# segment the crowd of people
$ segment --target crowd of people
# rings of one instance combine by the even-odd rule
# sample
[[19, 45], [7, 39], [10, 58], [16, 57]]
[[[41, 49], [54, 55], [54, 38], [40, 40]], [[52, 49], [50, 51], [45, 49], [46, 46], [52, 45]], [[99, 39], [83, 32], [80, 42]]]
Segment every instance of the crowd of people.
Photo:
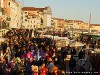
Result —
[[[16, 29], [8, 32], [5, 36], [6, 40], [4, 42], [0, 42], [0, 75], [65, 75], [67, 70], [66, 69], [66, 60], [65, 60], [68, 54], [72, 55], [71, 56], [71, 58], [69, 62], [69, 68], [70, 72], [81, 71], [85, 71], [84, 64], [83, 65], [79, 67], [79, 70], [75, 69], [77, 68], [77, 62], [74, 58], [74, 54], [75, 55], [77, 54], [77, 50], [73, 47], [72, 49], [70, 46], [62, 47], [60, 51], [57, 50], [56, 46], [52, 45], [51, 46], [52, 39], [44, 38], [32, 38], [31, 36], [31, 32], [30, 30], [22, 29]], [[78, 53], [79, 59], [81, 59], [85, 58], [85, 51], [83, 50], [82, 52], [82, 50]], [[98, 64], [100, 62], [98, 58]], [[98, 67], [96, 67], [99, 71]], [[92, 59], [91, 62], [93, 61]], [[75, 75], [74, 73], [73, 75]], [[77, 73], [76, 75], [78, 75]], [[100, 67], [100, 64], [99, 65]]]

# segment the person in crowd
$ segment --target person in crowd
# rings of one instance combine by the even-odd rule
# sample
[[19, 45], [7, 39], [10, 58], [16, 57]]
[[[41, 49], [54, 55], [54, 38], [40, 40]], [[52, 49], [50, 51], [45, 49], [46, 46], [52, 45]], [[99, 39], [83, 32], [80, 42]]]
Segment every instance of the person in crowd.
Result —
[[25, 67], [25, 75], [31, 75], [32, 74], [31, 67], [31, 63], [29, 57], [27, 60], [26, 58]]
[[45, 63], [43, 63], [40, 68], [39, 73], [41, 75], [47, 75], [48, 74], [48, 70], [45, 65]]
[[58, 66], [56, 65], [54, 66], [53, 67], [51, 73], [51, 75], [58, 75]]
[[84, 52], [81, 50], [78, 55], [79, 59], [82, 59], [84, 55]]
[[66, 47], [62, 47], [61, 50], [61, 52], [63, 59], [66, 58], [66, 57], [68, 53], [67, 45]]
[[[70, 53], [72, 56], [69, 62], [70, 72], [74, 71], [75, 68], [77, 64], [76, 65], [77, 61], [76, 62], [74, 58], [73, 59], [73, 55], [77, 53], [76, 50], [77, 52], [76, 48], [72, 48], [68, 46], [64, 47], [62, 47], [60, 51], [57, 51], [56, 45], [52, 46], [51, 43], [52, 39], [46, 38], [35, 38], [37, 37], [32, 38], [31, 35], [30, 30], [26, 29], [14, 29], [10, 31], [4, 36], [8, 39], [6, 41], [2, 42], [0, 42], [0, 75], [32, 75], [40, 75], [38, 74], [45, 75], [65, 75], [66, 69], [64, 58], [68, 55], [66, 54]], [[100, 56], [96, 57], [96, 59], [92, 59], [96, 56], [93, 56], [91, 61], [92, 67], [93, 68], [97, 71], [99, 72], [99, 58]], [[80, 51], [78, 55], [80, 60], [81, 59], [84, 57], [85, 53], [84, 51]], [[83, 67], [82, 68], [81, 66], [80, 71], [82, 71]], [[71, 50], [71, 53], [69, 52], [67, 52]], [[86, 67], [85, 64], [84, 66]]]
[[85, 67], [83, 64], [81, 67], [80, 65], [79, 73], [80, 71], [79, 75], [86, 75], [85, 72], [86, 72]]
[[70, 72], [74, 72], [76, 65], [76, 61], [73, 57], [72, 55], [71, 58], [69, 62], [69, 64]]
[[17, 57], [21, 58], [21, 51], [22, 50], [18, 49], [15, 55], [16, 59]]
[[71, 50], [71, 55], [75, 55], [76, 53], [75, 47], [74, 46]]
[[52, 75], [52, 69], [54, 66], [54, 60], [51, 60], [53, 59], [49, 57], [48, 59], [49, 63], [47, 66], [48, 70], [48, 75]]
[[31, 67], [33, 74], [31, 75], [38, 75], [39, 70], [38, 72], [38, 66], [34, 65], [31, 66]]

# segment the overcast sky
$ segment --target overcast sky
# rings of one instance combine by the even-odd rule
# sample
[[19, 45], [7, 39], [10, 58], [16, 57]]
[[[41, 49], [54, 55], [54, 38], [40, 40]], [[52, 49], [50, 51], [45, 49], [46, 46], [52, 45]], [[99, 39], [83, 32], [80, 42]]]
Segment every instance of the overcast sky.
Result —
[[70, 19], [77, 20], [81, 20], [88, 23], [90, 14], [91, 12], [91, 23], [96, 24], [100, 24], [100, 0], [16, 0], [19, 1], [25, 6], [41, 7], [50, 6], [52, 10], [52, 16], [58, 18]]

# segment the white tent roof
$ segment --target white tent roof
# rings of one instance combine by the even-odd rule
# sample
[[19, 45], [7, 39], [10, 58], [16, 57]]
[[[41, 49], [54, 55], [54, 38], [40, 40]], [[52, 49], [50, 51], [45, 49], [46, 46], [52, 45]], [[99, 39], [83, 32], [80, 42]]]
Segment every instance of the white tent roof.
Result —
[[100, 53], [100, 49], [96, 49], [94, 50], [96, 53]]
[[54, 37], [54, 40], [58, 40], [60, 38], [58, 36], [51, 36], [52, 37], [49, 37], [53, 39], [53, 37]]
[[50, 35], [39, 35], [41, 36], [50, 38], [52, 36]]
[[57, 39], [62, 40], [70, 40], [66, 37], [60, 37]]
[[69, 41], [70, 40], [66, 37], [62, 37], [49, 35], [39, 35], [43, 37], [52, 38], [53, 39], [54, 37], [54, 40], [65, 40]]
[[84, 46], [84, 44], [80, 42], [74, 42], [69, 46], [72, 47]]
[[4, 42], [5, 40], [5, 38], [0, 38], [0, 42]]

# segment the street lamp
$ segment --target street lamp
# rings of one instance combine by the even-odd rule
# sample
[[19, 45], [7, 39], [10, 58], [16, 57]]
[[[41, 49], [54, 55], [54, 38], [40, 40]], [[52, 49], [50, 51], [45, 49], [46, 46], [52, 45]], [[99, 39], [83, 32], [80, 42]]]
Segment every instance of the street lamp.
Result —
[[73, 32], [74, 28], [70, 28], [72, 31], [72, 40], [73, 38]]
[[53, 47], [54, 45], [54, 26], [53, 28]]
[[53, 32], [53, 47], [54, 45], [54, 26], [55, 22], [53, 20], [52, 24]]
[[84, 26], [81, 26], [82, 30], [82, 39], [80, 40], [83, 40], [83, 30]]

